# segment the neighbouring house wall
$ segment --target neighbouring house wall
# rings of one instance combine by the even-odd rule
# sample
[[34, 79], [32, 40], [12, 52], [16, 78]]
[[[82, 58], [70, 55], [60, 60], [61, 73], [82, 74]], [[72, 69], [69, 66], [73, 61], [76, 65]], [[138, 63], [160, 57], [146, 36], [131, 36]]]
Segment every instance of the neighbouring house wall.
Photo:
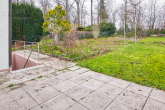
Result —
[[9, 39], [9, 14], [8, 16], [9, 12], [9, 0], [0, 0], [0, 70], [9, 69], [9, 41], [8, 43]]

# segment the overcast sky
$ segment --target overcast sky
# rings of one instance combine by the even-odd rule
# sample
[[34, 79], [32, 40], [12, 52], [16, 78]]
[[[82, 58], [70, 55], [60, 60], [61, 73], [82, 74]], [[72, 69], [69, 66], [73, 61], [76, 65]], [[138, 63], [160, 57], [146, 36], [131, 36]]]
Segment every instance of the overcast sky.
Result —
[[[90, 10], [91, 6], [91, 0], [85, 0], [85, 4], [84, 2], [86, 10], [88, 11], [88, 15], [91, 15], [90, 14], [90, 12], [91, 8]], [[116, 7], [117, 7], [124, 3], [124, 0], [114, 0], [112, 1], [116, 2]], [[157, 5], [159, 6], [163, 4], [164, 2], [165, 4], [165, 0], [157, 0]], [[148, 4], [149, 2], [149, 0], [142, 0], [142, 4]], [[86, 18], [88, 24], [90, 24], [90, 20], [91, 22], [90, 17], [91, 16], [88, 16], [88, 18]], [[94, 4], [93, 2], [94, 7], [96, 6], [97, 6], [97, 0], [93, 0]], [[118, 26], [119, 28], [118, 21], [116, 25], [118, 29]], [[72, 2], [75, 0], [70, 0], [68, 1]], [[135, 0], [135, 2], [138, 1], [140, 0]], [[74, 4], [75, 6], [76, 8], [76, 4]], [[94, 10], [96, 9], [93, 8], [93, 9]], [[94, 16], [96, 16], [95, 14]], [[108, 11], [108, 10], [107, 9], [107, 11]]]
[[[86, 14], [89, 15], [85, 18], [86, 20], [86, 22], [89, 26], [91, 22], [90, 12], [91, 14], [90, 10], [91, 11], [90, 7], [91, 9], [91, 0], [85, 0], [84, 7], [88, 13]], [[94, 18], [94, 22], [96, 22], [97, 10], [95, 8], [98, 4], [97, 5], [97, 0], [93, 0], [93, 9], [94, 13], [93, 11], [94, 15], [93, 14]], [[123, 1], [125, 0], [112, 0], [116, 3], [116, 7], [118, 7], [125, 2]], [[165, 4], [165, 0], [157, 0], [157, 5], [159, 6], [163, 4], [164, 2]], [[149, 0], [142, 0], [142, 4], [146, 4], [149, 3]], [[70, 4], [72, 4], [74, 0], [69, 0]], [[119, 23], [118, 20], [116, 25], [118, 29], [119, 26], [118, 23]], [[76, 3], [74, 3], [75, 9], [76, 7]], [[38, 4], [37, 2], [37, 6], [40, 6]], [[34, 1], [38, 1], [40, 0], [36, 0]], [[138, 1], [140, 0], [136, 0], [134, 1]]]

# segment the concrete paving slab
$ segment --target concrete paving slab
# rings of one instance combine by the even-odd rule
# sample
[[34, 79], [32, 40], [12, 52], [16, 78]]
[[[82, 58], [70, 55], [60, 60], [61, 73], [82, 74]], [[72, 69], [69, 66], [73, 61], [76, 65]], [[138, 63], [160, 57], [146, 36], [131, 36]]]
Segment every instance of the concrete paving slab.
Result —
[[20, 83], [16, 85], [15, 85], [9, 88], [12, 90], [20, 88], [26, 85], [24, 83]]
[[81, 67], [77, 66], [73, 66], [75, 67], [69, 68], [69, 70], [74, 71], [78, 69], [81, 69]]
[[108, 84], [106, 84], [97, 90], [96, 91], [101, 94], [112, 99], [115, 99], [118, 95], [119, 97], [119, 94], [124, 90], [122, 89]]
[[1, 89], [0, 90], [0, 95], [4, 93], [8, 92], [12, 89], [8, 88], [3, 88]]
[[80, 84], [90, 79], [90, 78], [86, 76], [81, 74], [81, 75], [76, 76], [70, 79], [68, 79], [78, 84]]
[[54, 85], [52, 86], [54, 87], [60, 91], [63, 92], [70, 89], [75, 86], [77, 85], [77, 84], [68, 80], [64, 81]]
[[70, 98], [63, 94], [61, 94], [56, 97], [46, 102], [41, 105], [42, 106], [44, 110], [65, 110], [69, 108], [75, 104], [77, 102], [74, 101]]
[[144, 105], [146, 100], [147, 100], [147, 96], [146, 98], [145, 96], [130, 92], [126, 90], [127, 91], [123, 91], [125, 92], [121, 93], [119, 97], [117, 97], [117, 99], [115, 101], [125, 104], [127, 106], [129, 106], [135, 109], [140, 110], [141, 110]]
[[36, 93], [35, 92], [43, 89], [44, 88], [50, 86], [45, 82], [42, 81], [40, 82], [33, 83], [23, 87], [25, 90], [26, 91], [30, 94]]
[[105, 110], [136, 110], [132, 108], [120, 103], [116, 101], [112, 102]]
[[50, 86], [46, 87], [45, 87], [39, 90], [36, 90], [36, 92], [29, 95], [39, 104], [44, 103], [46, 101], [51, 99], [56, 96], [60, 94], [62, 92], [60, 92], [54, 88]]
[[57, 58], [52, 57], [48, 58], [40, 60], [45, 66], [49, 66], [57, 70], [63, 69], [69, 67], [74, 66], [77, 64], [75, 63], [66, 61], [58, 59], [58, 58]]
[[93, 75], [92, 78], [96, 79], [103, 82], [108, 82], [114, 78], [103, 74], [96, 74], [98, 75]]
[[157, 101], [149, 98], [146, 103], [143, 110], [165, 110], [165, 104]]
[[90, 78], [97, 76], [99, 73], [93, 71], [89, 71], [82, 74]]
[[108, 83], [115, 86], [125, 89], [131, 82], [130, 82], [123, 80], [115, 78], [111, 80], [108, 82]]
[[62, 71], [56, 71], [55, 73], [59, 75], [59, 74], [63, 74], [64, 73], [69, 72], [69, 70], [64, 70]]
[[90, 110], [86, 108], [85, 107], [78, 103], [77, 103], [68, 109], [66, 110]]
[[71, 98], [77, 101], [81, 100], [82, 99], [92, 92], [93, 90], [87, 88], [81, 85], [78, 85], [74, 87], [69, 90], [64, 92], [64, 94], [65, 94]]
[[93, 92], [93, 93], [89, 95], [82, 100], [81, 99], [80, 103], [89, 109], [94, 110], [104, 110], [108, 105], [109, 104], [112, 102], [112, 99], [110, 99], [104, 96], [99, 93], [95, 92]]
[[79, 73], [83, 73], [87, 71], [88, 71], [90, 70], [86, 68], [82, 68], [77, 70], [74, 72]]
[[100, 87], [106, 83], [104, 83], [93, 79], [89, 79], [91, 80], [88, 80], [80, 85], [84, 85], [82, 86], [86, 87], [90, 89], [95, 90], [99, 88]]
[[165, 103], [165, 92], [160, 90], [154, 89], [153, 89], [151, 93], [149, 98], [159, 101]]
[[0, 110], [10, 110], [14, 109], [15, 110], [19, 109], [19, 104], [14, 100], [10, 102], [6, 102], [2, 101], [4, 102], [0, 101]]
[[3, 94], [0, 95], [0, 110], [27, 110], [31, 108], [36, 106], [37, 104], [22, 88], [20, 88], [15, 90], [14, 90], [7, 93]]
[[79, 74], [73, 71], [71, 71], [58, 75], [66, 79], [72, 78], [73, 77], [79, 75]]
[[58, 75], [59, 76], [57, 76], [50, 78], [46, 79], [45, 82], [48, 83], [48, 84], [53, 86], [54, 85], [65, 80], [66, 79], [62, 77]]
[[126, 90], [139, 94], [143, 95], [147, 97], [148, 97], [152, 89], [153, 88], [151, 88], [144, 86], [133, 83], [131, 83], [126, 89]]
[[37, 106], [31, 109], [29, 110], [44, 110], [39, 106]]
[[32, 79], [23, 83], [26, 85], [26, 86], [34, 83], [37, 83], [37, 80], [34, 79], [33, 81]]
[[105, 110], [136, 110], [132, 108], [120, 103], [116, 101], [112, 102]]

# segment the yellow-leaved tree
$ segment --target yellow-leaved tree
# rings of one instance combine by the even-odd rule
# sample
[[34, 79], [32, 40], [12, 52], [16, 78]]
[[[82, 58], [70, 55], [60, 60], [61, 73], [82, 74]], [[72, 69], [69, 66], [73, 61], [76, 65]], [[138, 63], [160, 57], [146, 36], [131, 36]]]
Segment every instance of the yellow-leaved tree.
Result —
[[43, 24], [43, 26], [42, 26], [45, 31], [49, 31], [53, 33], [54, 33], [55, 37], [55, 42], [57, 45], [58, 39], [58, 34], [63, 32], [68, 31], [70, 32], [71, 31], [70, 26], [70, 25], [69, 21], [64, 19], [64, 18], [67, 14], [65, 10], [61, 8], [63, 7], [61, 6], [56, 6], [53, 10], [49, 10], [47, 14], [45, 14], [45, 19], [44, 17], [45, 22]]

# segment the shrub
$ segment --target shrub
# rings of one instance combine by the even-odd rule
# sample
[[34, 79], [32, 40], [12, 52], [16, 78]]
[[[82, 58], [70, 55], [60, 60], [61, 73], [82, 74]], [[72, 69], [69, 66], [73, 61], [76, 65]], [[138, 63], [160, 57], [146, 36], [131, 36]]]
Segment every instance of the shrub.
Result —
[[100, 34], [100, 30], [98, 25], [93, 25], [92, 30], [93, 30], [93, 34], [94, 38], [98, 38]]
[[90, 25], [86, 27], [85, 31], [94, 31], [92, 29], [93, 25]]
[[130, 32], [126, 34], [126, 37], [135, 37], [135, 33], [131, 32]]
[[49, 35], [50, 33], [50, 31], [43, 31], [42, 35], [45, 36], [45, 35]]
[[100, 30], [100, 31], [105, 32], [111, 32], [109, 33], [114, 34], [116, 30], [116, 26], [115, 28], [114, 24], [110, 23], [111, 22], [108, 23], [104, 21], [99, 24]]
[[147, 37], [151, 36], [151, 31], [150, 30], [146, 32], [146, 35]]

